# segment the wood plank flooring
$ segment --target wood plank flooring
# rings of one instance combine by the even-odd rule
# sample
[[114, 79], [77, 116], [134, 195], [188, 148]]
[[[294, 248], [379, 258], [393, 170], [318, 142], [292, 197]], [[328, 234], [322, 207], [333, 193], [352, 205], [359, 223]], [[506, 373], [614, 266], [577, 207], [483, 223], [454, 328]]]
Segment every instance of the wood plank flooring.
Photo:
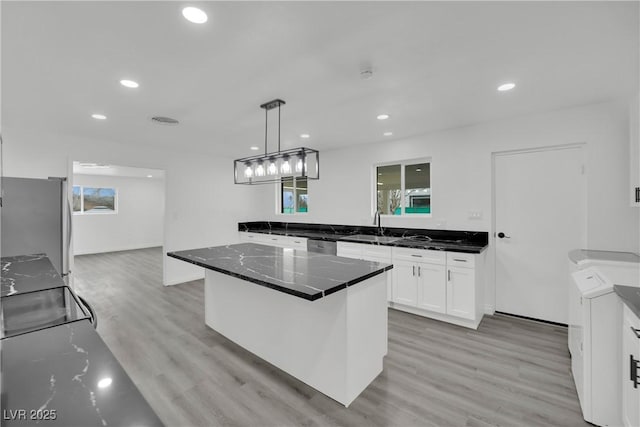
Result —
[[576, 426], [591, 425], [583, 421], [570, 369], [566, 329], [505, 316], [486, 316], [476, 331], [389, 309], [389, 352], [384, 362], [384, 371], [356, 400], [348, 409], [249, 353], [204, 325], [203, 280], [170, 287], [161, 286], [162, 248], [146, 249], [75, 257], [75, 289], [93, 305], [99, 320], [99, 333], [162, 420], [168, 426], [491, 426]]

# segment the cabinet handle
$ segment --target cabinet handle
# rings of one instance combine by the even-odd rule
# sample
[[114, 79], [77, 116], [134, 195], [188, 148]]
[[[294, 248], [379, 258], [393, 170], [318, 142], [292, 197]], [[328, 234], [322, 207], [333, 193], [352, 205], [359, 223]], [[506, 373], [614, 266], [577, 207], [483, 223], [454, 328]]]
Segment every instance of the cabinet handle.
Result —
[[635, 187], [635, 200], [638, 204], [640, 201], [640, 187]]
[[636, 337], [640, 339], [640, 331], [639, 329], [635, 329], [635, 328], [631, 326], [630, 328], [635, 335]]
[[461, 259], [453, 258], [454, 261], [461, 262], [467, 262], [467, 260], [465, 259]]
[[630, 378], [629, 378], [633, 383], [634, 388], [638, 388], [638, 378], [637, 374], [638, 366], [638, 360], [635, 360], [632, 354], [630, 354]]
[[412, 257], [417, 257], [422, 258], [422, 255], [415, 254], [411, 254]]
[[448, 269], [448, 279], [446, 280], [450, 281], [451, 279], [450, 269], [449, 271]]
[[413, 276], [415, 276], [415, 266], [416, 265], [412, 266], [413, 270]]
[[253, 238], [256, 236], [246, 236], [249, 238]]
[[421, 275], [421, 266], [418, 266], [418, 277], [422, 276]]

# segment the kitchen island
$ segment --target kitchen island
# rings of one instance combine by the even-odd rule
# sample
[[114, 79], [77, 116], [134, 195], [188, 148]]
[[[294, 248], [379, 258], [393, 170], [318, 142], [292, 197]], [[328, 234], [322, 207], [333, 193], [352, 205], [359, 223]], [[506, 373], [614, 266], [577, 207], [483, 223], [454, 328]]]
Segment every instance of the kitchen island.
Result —
[[348, 406], [382, 371], [383, 359], [387, 352], [387, 279], [392, 265], [248, 243], [173, 252], [167, 255], [205, 268], [205, 324], [249, 351], [344, 405]]

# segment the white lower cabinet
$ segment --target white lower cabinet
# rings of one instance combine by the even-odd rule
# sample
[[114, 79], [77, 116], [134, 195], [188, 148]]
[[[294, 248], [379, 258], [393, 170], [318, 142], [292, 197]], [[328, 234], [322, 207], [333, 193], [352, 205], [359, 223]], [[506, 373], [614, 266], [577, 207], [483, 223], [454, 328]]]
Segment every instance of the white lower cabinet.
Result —
[[640, 379], [638, 376], [640, 373], [640, 340], [638, 337], [640, 334], [640, 319], [625, 305], [623, 305], [622, 329], [622, 417], [624, 426], [632, 427], [636, 427], [640, 425]]
[[447, 298], [446, 311], [448, 314], [472, 320], [476, 317], [475, 309], [475, 287], [474, 269], [470, 268], [454, 267], [448, 267], [447, 272]]
[[[391, 247], [366, 244], [362, 244], [347, 242], [337, 242], [337, 256], [363, 260], [388, 264], [392, 264]], [[388, 280], [387, 291], [387, 297], [388, 301], [392, 301], [392, 275], [387, 275]]]
[[417, 307], [423, 309], [438, 313], [445, 313], [447, 310], [447, 293], [445, 287], [442, 285], [444, 281], [446, 273], [446, 267], [443, 265], [421, 263], [417, 265], [418, 281], [417, 292]]
[[484, 264], [484, 254], [470, 254], [402, 248], [394, 248], [392, 260], [394, 265], [393, 274], [393, 292], [392, 307], [401, 310], [476, 329], [484, 314], [482, 268]]
[[250, 242], [285, 248], [290, 248], [307, 251], [307, 239], [305, 238], [289, 236], [275, 235], [261, 233], [243, 232], [239, 232], [239, 240], [242, 242]]

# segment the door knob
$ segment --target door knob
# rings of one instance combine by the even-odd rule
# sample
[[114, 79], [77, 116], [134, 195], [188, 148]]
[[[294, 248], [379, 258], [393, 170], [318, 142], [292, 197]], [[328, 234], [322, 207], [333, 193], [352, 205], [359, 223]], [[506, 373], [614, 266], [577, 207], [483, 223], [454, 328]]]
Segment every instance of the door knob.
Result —
[[502, 239], [503, 238], [510, 238], [510, 237], [505, 235], [503, 232], [499, 232], [497, 235], [498, 237]]

